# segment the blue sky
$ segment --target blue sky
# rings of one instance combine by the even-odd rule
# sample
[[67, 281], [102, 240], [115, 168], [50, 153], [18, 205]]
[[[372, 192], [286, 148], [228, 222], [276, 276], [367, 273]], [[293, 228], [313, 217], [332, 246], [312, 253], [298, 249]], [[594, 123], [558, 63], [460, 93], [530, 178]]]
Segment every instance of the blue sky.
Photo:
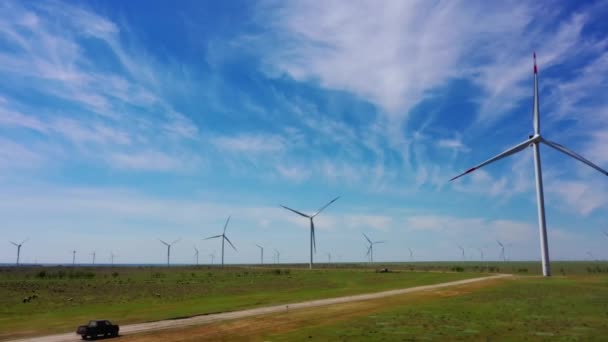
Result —
[[[479, 259], [477, 248], [483, 248], [487, 259], [499, 258], [498, 238], [506, 244], [508, 257], [515, 260], [540, 259], [531, 149], [449, 184], [452, 176], [526, 139], [532, 131], [532, 51], [538, 52], [542, 133], [608, 169], [608, 22], [608, 2], [512, 2], [245, 1], [215, 2], [185, 1], [157, 4], [142, 1], [34, 2], [5, 2], [0, 5], [0, 206], [4, 247], [0, 248], [0, 262], [13, 262], [16, 250], [7, 241], [31, 238], [22, 249], [22, 261], [71, 262], [70, 250], [77, 249], [77, 261], [85, 263], [96, 250], [98, 261], [107, 261], [112, 250], [120, 263], [163, 263], [165, 250], [157, 239], [181, 239], [172, 252], [174, 263], [192, 262], [194, 244], [201, 250], [201, 261], [211, 252], [219, 253], [219, 241], [201, 241], [206, 236], [219, 234], [227, 216], [233, 215], [228, 234], [239, 252], [227, 251], [226, 262], [258, 262], [256, 243], [281, 250], [281, 262], [306, 262], [308, 258], [308, 221], [277, 206], [283, 204], [310, 213], [337, 195], [343, 196], [317, 218], [317, 260], [326, 260], [325, 252], [331, 252], [335, 261], [364, 261], [366, 249], [362, 233], [389, 242], [375, 249], [376, 260], [408, 260], [411, 247], [416, 260], [459, 260], [458, 244], [467, 248], [467, 258]], [[608, 178], [558, 152], [542, 147], [550, 253], [553, 259], [608, 258], [608, 210]]]

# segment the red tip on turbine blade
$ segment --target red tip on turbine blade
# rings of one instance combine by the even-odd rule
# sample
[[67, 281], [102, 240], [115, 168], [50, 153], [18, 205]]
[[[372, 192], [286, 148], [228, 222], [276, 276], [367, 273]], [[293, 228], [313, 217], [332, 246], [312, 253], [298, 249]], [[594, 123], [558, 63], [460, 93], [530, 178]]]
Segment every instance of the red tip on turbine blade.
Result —
[[470, 169], [465, 172], [465, 174], [467, 174], [474, 171], [475, 170], [477, 169], [474, 167]]

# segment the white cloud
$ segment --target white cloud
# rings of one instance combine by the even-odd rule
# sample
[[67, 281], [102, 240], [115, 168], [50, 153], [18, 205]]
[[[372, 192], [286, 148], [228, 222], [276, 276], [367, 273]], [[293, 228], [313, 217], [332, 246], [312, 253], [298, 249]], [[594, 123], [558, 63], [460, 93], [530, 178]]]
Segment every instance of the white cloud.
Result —
[[277, 135], [245, 134], [234, 136], [222, 136], [212, 139], [212, 143], [220, 149], [223, 150], [232, 152], [253, 153], [261, 153], [280, 152], [285, 149], [285, 144], [283, 138]]

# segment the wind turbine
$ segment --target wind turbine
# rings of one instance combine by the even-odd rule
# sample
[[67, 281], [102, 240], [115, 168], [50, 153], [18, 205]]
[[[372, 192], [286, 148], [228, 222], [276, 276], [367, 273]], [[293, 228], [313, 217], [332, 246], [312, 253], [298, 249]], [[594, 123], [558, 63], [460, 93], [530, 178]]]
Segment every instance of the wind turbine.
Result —
[[587, 255], [589, 255], [591, 261], [593, 261], [595, 259], [593, 253], [589, 251], [587, 251]]
[[274, 249], [274, 250], [276, 254], [276, 258], [277, 264], [280, 264], [280, 252], [276, 249]]
[[261, 253], [261, 262], [262, 266], [263, 264], [264, 256], [263, 258], [264, 252], [264, 247], [261, 246], [257, 244], [255, 245], [260, 249]]
[[608, 176], [608, 172], [580, 155], [557, 143], [549, 141], [542, 137], [540, 131], [540, 118], [538, 88], [538, 71], [536, 63], [536, 56], [534, 53], [534, 90], [533, 113], [533, 125], [534, 133], [528, 139], [488, 160], [471, 168], [450, 180], [451, 181], [470, 173], [484, 166], [519, 152], [523, 150], [529, 146], [533, 146], [537, 200], [540, 241], [543, 275], [547, 277], [551, 275], [545, 215], [544, 200], [540, 152], [540, 144], [542, 143], [579, 161], [587, 165]]
[[179, 239], [172, 241], [174, 242], [168, 243], [164, 241], [159, 239], [159, 241], [167, 247], [167, 267], [171, 266], [170, 265], [170, 252], [172, 245], [173, 245], [181, 240]]
[[410, 260], [413, 260], [413, 252], [411, 248], [408, 248], [410, 256]]
[[74, 250], [71, 252], [73, 255], [73, 261], [72, 266], [75, 266], [75, 260], [76, 250]]
[[210, 253], [209, 255], [211, 258], [211, 265], [215, 264], [214, 263], [215, 253]]
[[196, 246], [193, 246], [194, 250], [195, 250], [195, 254], [193, 255], [195, 255], [196, 263], [197, 267], [199, 264], [199, 251]]
[[95, 265], [96, 252], [94, 250], [91, 254], [92, 256], [92, 265]]
[[501, 248], [501, 258], [506, 262], [505, 248], [503, 244], [498, 240], [496, 240], [498, 244]]
[[465, 251], [465, 249], [461, 246], [459, 245], [458, 247], [461, 251], [462, 256], [463, 260], [466, 260]]
[[222, 242], [222, 250], [221, 259], [222, 269], [224, 266], [224, 241], [227, 241], [232, 247], [236, 252], [237, 250], [235, 246], [234, 246], [228, 238], [225, 233], [229, 222], [230, 220], [230, 216], [229, 216], [225, 224], [223, 231], [223, 233], [219, 235], [209, 237], [204, 240], [206, 240], [216, 238], [221, 238]]
[[314, 223], [313, 219], [331, 204], [340, 198], [340, 196], [338, 196], [322, 207], [315, 213], [311, 215], [308, 215], [301, 212], [282, 205], [280, 206], [295, 213], [301, 216], [308, 218], [310, 221], [310, 258], [309, 269], [312, 269], [313, 263], [313, 248], [316, 254], [316, 245], [315, 236]]
[[373, 245], [376, 244], [383, 243], [386, 241], [376, 241], [372, 242], [370, 238], [366, 235], [363, 232], [363, 236], [365, 237], [369, 244], [368, 250], [366, 255], [369, 256], [370, 260], [370, 263], [373, 263]]
[[327, 257], [328, 255], [328, 263], [331, 263], [331, 253], [327, 252], [326, 253]]
[[482, 262], [484, 260], [484, 256], [483, 249], [481, 248], [477, 248], [480, 253], [481, 259]]
[[118, 255], [116, 255], [112, 252], [110, 252], [110, 256], [111, 266], [114, 266], [114, 257], [116, 256]]
[[16, 264], [18, 267], [20, 260], [20, 251], [23, 244], [29, 240], [29, 238], [27, 238], [20, 243], [16, 243], [12, 241], [10, 241], [11, 243], [12, 244], [17, 247], [17, 257]]

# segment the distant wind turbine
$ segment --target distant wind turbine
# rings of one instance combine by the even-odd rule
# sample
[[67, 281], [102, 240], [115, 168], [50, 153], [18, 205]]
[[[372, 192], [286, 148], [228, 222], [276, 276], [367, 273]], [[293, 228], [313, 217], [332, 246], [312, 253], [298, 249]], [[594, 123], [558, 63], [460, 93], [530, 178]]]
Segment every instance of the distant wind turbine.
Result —
[[215, 253], [210, 253], [209, 255], [211, 258], [211, 265], [215, 264], [214, 263]]
[[18, 266], [20, 262], [20, 251], [23, 244], [29, 240], [29, 238], [27, 238], [20, 243], [16, 243], [12, 241], [10, 241], [11, 243], [12, 244], [17, 247], [17, 254], [16, 265]]
[[72, 266], [75, 266], [75, 260], [76, 250], [74, 250], [71, 252], [73, 255], [73, 261]]
[[481, 261], [485, 260], [484, 259], [484, 253], [482, 248], [477, 248], [480, 253]]
[[593, 253], [589, 251], [587, 251], [587, 255], [589, 255], [590, 259], [590, 260], [594, 260], [595, 259]]
[[173, 245], [181, 240], [179, 239], [172, 241], [174, 242], [168, 243], [164, 241], [159, 239], [159, 241], [167, 247], [167, 267], [171, 266], [170, 265], [170, 253], [172, 245]]
[[94, 250], [91, 254], [92, 256], [92, 265], [95, 265], [96, 253]]
[[465, 249], [461, 246], [459, 245], [458, 247], [461, 251], [462, 256], [463, 260], [466, 260], [465, 251]]
[[193, 246], [193, 247], [195, 251], [194, 255], [195, 257], [197, 267], [199, 264], [199, 251], [196, 246]]
[[331, 253], [327, 252], [326, 253], [327, 257], [328, 255], [328, 263], [331, 263]]
[[534, 88], [533, 123], [534, 133], [525, 141], [511, 148], [488, 160], [471, 168], [459, 175], [451, 179], [451, 181], [470, 173], [484, 166], [519, 152], [523, 150], [529, 146], [533, 147], [538, 213], [540, 241], [542, 264], [543, 276], [551, 276], [548, 243], [547, 238], [545, 214], [540, 151], [540, 144], [542, 143], [579, 161], [595, 169], [608, 177], [608, 172], [595, 164], [576, 153], [557, 143], [549, 141], [542, 137], [540, 131], [540, 118], [538, 88], [538, 71], [536, 63], [536, 56], [534, 53]]
[[277, 264], [280, 264], [280, 252], [276, 249], [274, 249], [276, 256], [276, 260]]
[[368, 236], [363, 233], [363, 235], [368, 242], [369, 244], [368, 250], [366, 255], [369, 256], [370, 263], [374, 264], [373, 263], [373, 245], [376, 244], [384, 243], [385, 241], [372, 241]]
[[340, 196], [338, 196], [322, 207], [315, 213], [311, 215], [308, 215], [294, 209], [282, 205], [280, 206], [299, 215], [308, 218], [310, 221], [310, 259], [309, 268], [312, 269], [313, 263], [313, 248], [316, 254], [316, 249], [315, 230], [314, 223], [313, 219], [331, 204], [340, 198]]
[[261, 253], [261, 263], [263, 266], [264, 261], [263, 263], [264, 257], [264, 247], [261, 246], [257, 244], [255, 245], [260, 249]]
[[413, 252], [411, 248], [408, 248], [410, 257], [410, 260], [413, 260]]
[[236, 247], [233, 245], [226, 235], [226, 231], [228, 224], [230, 220], [230, 216], [229, 216], [225, 224], [222, 234], [205, 238], [205, 240], [217, 238], [221, 238], [222, 243], [221, 256], [221, 261], [222, 269], [224, 266], [224, 241], [227, 241], [235, 251], [237, 251]]
[[110, 252], [110, 256], [111, 266], [114, 266], [114, 258], [118, 255], [116, 255], [112, 252]]
[[503, 244], [498, 240], [496, 240], [498, 244], [501, 248], [501, 252], [500, 257], [501, 258], [506, 262], [506, 260], [505, 249], [504, 244]]

